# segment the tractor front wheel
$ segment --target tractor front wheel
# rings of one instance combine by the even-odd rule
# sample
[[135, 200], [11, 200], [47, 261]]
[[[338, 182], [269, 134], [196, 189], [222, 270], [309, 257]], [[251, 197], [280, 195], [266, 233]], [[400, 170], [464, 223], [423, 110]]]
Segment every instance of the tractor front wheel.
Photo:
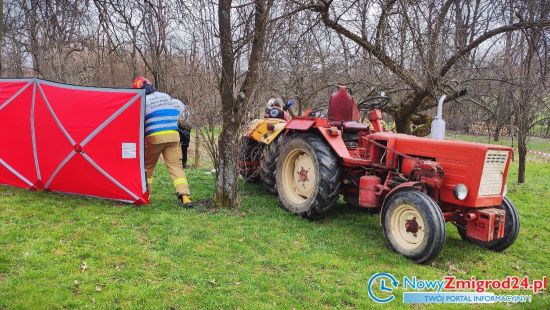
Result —
[[466, 234], [465, 228], [457, 225], [457, 229], [462, 239], [470, 242], [484, 248], [495, 251], [499, 252], [503, 251], [512, 245], [515, 241], [519, 233], [520, 226], [519, 217], [517, 210], [514, 204], [507, 197], [503, 197], [501, 208], [505, 211], [505, 230], [504, 237], [500, 239], [494, 240], [489, 242], [485, 242], [469, 238]]
[[417, 190], [403, 190], [392, 195], [383, 207], [381, 214], [381, 222], [386, 243], [390, 249], [418, 263], [426, 263], [438, 256], [444, 245], [446, 240], [446, 236], [445, 221], [442, 213], [436, 202], [426, 194]]
[[334, 205], [339, 196], [341, 182], [340, 178], [341, 170], [338, 159], [330, 147], [319, 135], [302, 133], [286, 138], [277, 164], [276, 175], [277, 191], [283, 207], [290, 212], [312, 219], [323, 218]]

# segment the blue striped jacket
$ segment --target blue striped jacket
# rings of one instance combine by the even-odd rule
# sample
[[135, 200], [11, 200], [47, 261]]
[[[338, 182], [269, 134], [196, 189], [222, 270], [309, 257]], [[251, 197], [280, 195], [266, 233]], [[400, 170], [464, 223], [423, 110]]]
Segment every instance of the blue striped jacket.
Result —
[[172, 99], [168, 94], [157, 91], [146, 96], [146, 105], [145, 128], [145, 136], [168, 134], [178, 132], [178, 128], [177, 121], [180, 114], [185, 107], [181, 101]]

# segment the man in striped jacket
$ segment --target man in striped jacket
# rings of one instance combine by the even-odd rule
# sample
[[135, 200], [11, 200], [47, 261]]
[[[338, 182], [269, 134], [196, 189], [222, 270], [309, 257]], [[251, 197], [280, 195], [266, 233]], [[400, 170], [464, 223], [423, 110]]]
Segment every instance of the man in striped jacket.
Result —
[[146, 93], [145, 137], [145, 163], [149, 190], [151, 190], [153, 181], [154, 169], [161, 153], [164, 160], [168, 171], [172, 179], [178, 198], [184, 207], [188, 208], [192, 208], [192, 204], [188, 182], [182, 167], [182, 154], [179, 144], [179, 137], [177, 121], [181, 112], [181, 105], [174, 101], [168, 94], [157, 91], [151, 83], [145, 78], [140, 76], [135, 79], [133, 83], [133, 88], [145, 89]]

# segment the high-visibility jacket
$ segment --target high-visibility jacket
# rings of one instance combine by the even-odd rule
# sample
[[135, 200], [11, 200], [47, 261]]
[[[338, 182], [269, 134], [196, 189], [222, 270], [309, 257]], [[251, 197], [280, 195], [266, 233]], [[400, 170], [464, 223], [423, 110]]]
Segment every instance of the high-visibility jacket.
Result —
[[166, 93], [156, 91], [146, 96], [145, 137], [158, 137], [159, 143], [180, 141], [179, 140], [177, 121], [182, 110], [182, 106], [178, 101], [174, 100]]

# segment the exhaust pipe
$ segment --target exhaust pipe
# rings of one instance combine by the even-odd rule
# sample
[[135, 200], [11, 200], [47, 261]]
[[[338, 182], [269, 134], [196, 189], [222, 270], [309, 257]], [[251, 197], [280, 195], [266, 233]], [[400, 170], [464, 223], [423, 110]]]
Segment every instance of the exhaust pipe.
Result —
[[446, 97], [446, 95], [444, 95], [439, 98], [437, 109], [437, 114], [432, 122], [431, 127], [431, 138], [433, 139], [444, 140], [445, 138], [446, 123], [443, 118], [442, 116], [443, 110], [443, 104]]

